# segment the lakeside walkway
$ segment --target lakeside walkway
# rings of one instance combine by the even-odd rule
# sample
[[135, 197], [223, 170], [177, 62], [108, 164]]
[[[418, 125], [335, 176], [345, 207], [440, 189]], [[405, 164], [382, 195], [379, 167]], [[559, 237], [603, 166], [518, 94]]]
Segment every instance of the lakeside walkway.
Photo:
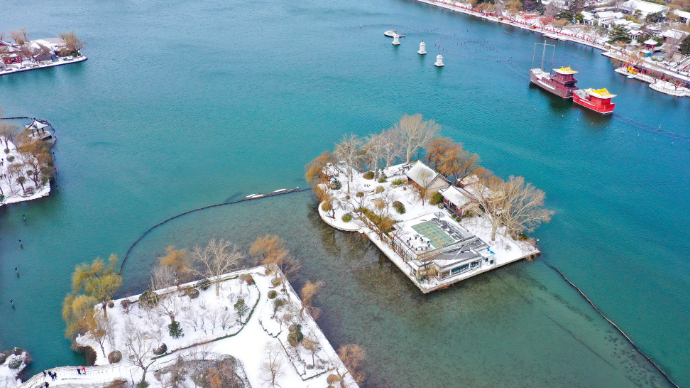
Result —
[[87, 61], [88, 58], [83, 55], [75, 58], [71, 57], [56, 57], [57, 59], [53, 61], [29, 62], [26, 61], [21, 63], [5, 65], [5, 67], [0, 70], [0, 76], [5, 75], [27, 71], [35, 70], [59, 66]]

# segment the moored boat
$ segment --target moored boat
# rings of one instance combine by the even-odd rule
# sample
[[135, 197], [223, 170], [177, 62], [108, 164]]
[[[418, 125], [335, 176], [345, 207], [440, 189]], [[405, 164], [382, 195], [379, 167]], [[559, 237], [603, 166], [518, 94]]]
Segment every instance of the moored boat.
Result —
[[555, 74], [548, 73], [540, 68], [535, 68], [530, 70], [530, 81], [546, 90], [563, 98], [571, 98], [573, 95], [573, 91], [578, 88], [574, 84], [578, 81], [573, 76], [579, 72], [573, 70], [569, 67], [562, 67], [558, 69], [553, 69]]
[[572, 96], [575, 103], [596, 112], [604, 114], [610, 114], [614, 111], [615, 104], [611, 103], [611, 99], [617, 96], [612, 94], [605, 88], [594, 90], [596, 89], [578, 89], [573, 92]]

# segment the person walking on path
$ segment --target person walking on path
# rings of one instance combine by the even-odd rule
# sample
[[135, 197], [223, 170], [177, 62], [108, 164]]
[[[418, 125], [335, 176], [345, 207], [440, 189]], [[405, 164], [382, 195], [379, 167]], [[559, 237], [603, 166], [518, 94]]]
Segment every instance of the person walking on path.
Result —
[[24, 248], [22, 242], [20, 238], [19, 241], [18, 239], [21, 249], [23, 249]]
[[81, 370], [79, 366], [77, 369], [78, 375], [81, 375]]
[[86, 375], [86, 371], [85, 367], [82, 366], [82, 374]]

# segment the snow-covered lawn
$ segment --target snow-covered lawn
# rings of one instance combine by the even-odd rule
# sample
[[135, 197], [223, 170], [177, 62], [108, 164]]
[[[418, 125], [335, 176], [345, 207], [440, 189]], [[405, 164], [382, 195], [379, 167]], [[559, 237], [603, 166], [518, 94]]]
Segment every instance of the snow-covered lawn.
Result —
[[[345, 368], [336, 353], [315, 322], [308, 314], [300, 314], [301, 302], [289, 284], [272, 286], [273, 274], [267, 274], [263, 266], [224, 275], [219, 297], [213, 284], [206, 290], [200, 290], [198, 298], [189, 298], [189, 292], [172, 288], [157, 291], [158, 295], [170, 294], [167, 298], [159, 297], [159, 307], [148, 308], [138, 301], [139, 295], [117, 300], [107, 309], [110, 335], [103, 339], [103, 348], [91, 334], [77, 338], [78, 344], [92, 347], [97, 352], [96, 367], [88, 368], [85, 376], [77, 375], [73, 366], [64, 370], [72, 372], [55, 381], [48, 380], [52, 386], [66, 386], [78, 380], [99, 382], [119, 378], [137, 381], [141, 378], [142, 370], [133, 365], [127, 343], [137, 331], [144, 332], [146, 340], [157, 347], [164, 343], [168, 349], [162, 356], [154, 356], [155, 362], [147, 372], [147, 381], [154, 387], [163, 386], [155, 379], [156, 372], [175, 364], [181, 356], [187, 361], [217, 359], [229, 354], [239, 361], [249, 383], [255, 388], [265, 386], [265, 366], [268, 349], [279, 350], [278, 361], [281, 365], [278, 383], [283, 388], [328, 387], [327, 379], [336, 367], [343, 373]], [[294, 346], [288, 342], [289, 328], [296, 328], [300, 327], [304, 337], [316, 342], [314, 355], [300, 343]], [[175, 318], [181, 325], [184, 335], [179, 338], [171, 338], [168, 327], [171, 322], [169, 312], [176, 311]], [[116, 350], [122, 353], [122, 361], [109, 365], [107, 355]], [[234, 306], [241, 298], [248, 308], [241, 320]], [[350, 376], [345, 376], [346, 387], [358, 387]], [[277, 299], [285, 301], [274, 316], [274, 304]], [[194, 282], [180, 286], [182, 290], [188, 290], [198, 284]], [[240, 275], [250, 275], [254, 281], [250, 286]], [[121, 304], [124, 299], [135, 302], [126, 308]], [[98, 305], [95, 313], [102, 318], [102, 313]], [[43, 379], [41, 375], [33, 378], [37, 381]], [[283, 318], [284, 322], [278, 322], [277, 317]], [[146, 359], [150, 360], [153, 355], [149, 354]]]
[[[324, 211], [320, 203], [318, 210], [322, 219], [331, 226], [344, 231], [355, 231], [366, 234], [375, 245], [395, 264], [404, 272], [422, 292], [427, 293], [512, 262], [538, 254], [539, 250], [527, 242], [516, 241], [509, 237], [500, 236], [501, 228], [498, 232], [495, 241], [491, 241], [491, 226], [487, 219], [480, 217], [465, 218], [459, 224], [451, 218], [451, 213], [441, 205], [431, 205], [428, 200], [422, 201], [414, 187], [408, 184], [404, 173], [406, 165], [396, 165], [382, 170], [387, 178], [385, 182], [379, 182], [375, 179], [365, 179], [363, 173], [353, 172], [348, 195], [347, 169], [340, 167], [334, 178], [342, 183], [339, 190], [327, 189], [334, 199], [334, 211]], [[435, 219], [443, 223], [456, 225], [482, 240], [474, 246], [481, 247], [474, 250], [483, 257], [478, 257], [472, 261], [480, 260], [460, 273], [453, 272], [447, 277], [437, 276], [420, 278], [420, 271], [427, 263], [402, 257], [399, 249], [394, 249], [391, 245], [391, 235], [402, 236], [414, 252], [422, 253], [436, 249], [425, 236], [419, 237], [411, 227]], [[354, 211], [362, 206], [374, 210], [377, 204], [386, 204], [378, 213], [389, 217], [396, 221], [396, 230], [385, 236], [383, 241], [373, 229], [366, 225], [363, 215]], [[392, 205], [396, 200], [404, 204], [405, 212], [401, 214]], [[352, 215], [352, 220], [346, 223], [342, 217], [347, 214]], [[447, 265], [448, 260], [444, 257], [445, 263], [440, 265]], [[358, 191], [365, 195], [357, 196]]]
[[[10, 175], [9, 171], [10, 165], [22, 162], [22, 156], [17, 150], [15, 145], [9, 141], [6, 149], [4, 138], [0, 138], [0, 153], [0, 206], [7, 204], [22, 202], [44, 197], [50, 195], [50, 183], [46, 183], [45, 185], [41, 185], [39, 181], [37, 186], [29, 177], [23, 184], [24, 188], [16, 181], [17, 176], [12, 176], [12, 178], [8, 178]], [[30, 167], [25, 165], [21, 174], [26, 177]], [[9, 154], [3, 151], [8, 148]]]

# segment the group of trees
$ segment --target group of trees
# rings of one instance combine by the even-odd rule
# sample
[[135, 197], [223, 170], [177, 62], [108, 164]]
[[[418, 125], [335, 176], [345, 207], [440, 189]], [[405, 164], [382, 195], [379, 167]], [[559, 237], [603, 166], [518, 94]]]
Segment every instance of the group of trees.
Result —
[[[81, 55], [80, 51], [86, 43], [77, 37], [74, 31], [63, 33], [59, 35], [65, 45], [55, 52], [48, 47], [38, 42], [29, 42], [26, 28], [21, 28], [9, 33], [9, 37], [14, 41], [16, 47], [12, 48], [5, 46], [0, 46], [0, 57], [9, 52], [18, 53], [23, 57], [32, 61], [36, 61], [49, 60], [52, 55], [65, 56], [77, 56]], [[0, 40], [3, 40], [4, 34], [0, 32]]]
[[[46, 185], [54, 175], [53, 157], [48, 146], [42, 139], [31, 136], [31, 130], [27, 129], [23, 131], [15, 124], [5, 120], [0, 120], [0, 146], [3, 150], [0, 163], [0, 171], [5, 171], [0, 176], [0, 196], [19, 195], [19, 187], [24, 195], [31, 195], [40, 187]], [[10, 142], [16, 146], [16, 152], [10, 151]], [[9, 187], [6, 193], [3, 189], [2, 181]], [[2, 115], [2, 109], [0, 109], [0, 118]]]
[[[343, 161], [351, 168], [357, 169], [362, 168], [372, 170], [377, 175], [380, 167], [388, 167], [399, 160], [409, 163], [418, 151], [431, 142], [440, 133], [440, 126], [433, 120], [424, 121], [421, 114], [405, 115], [392, 127], [379, 133], [362, 138], [354, 134], [345, 134], [335, 146], [333, 155], [328, 150], [307, 165], [305, 177], [309, 184], [315, 186], [324, 183], [328, 183], [335, 172], [325, 168], [330, 163], [336, 161]], [[350, 189], [349, 184], [352, 180], [352, 171], [346, 169], [345, 173], [348, 178], [348, 193]]]
[[[544, 207], [544, 192], [525, 182], [524, 178], [511, 176], [508, 181], [504, 181], [479, 164], [479, 156], [465, 150], [462, 143], [456, 143], [450, 138], [438, 138], [439, 126], [431, 120], [423, 121], [421, 115], [406, 116], [390, 130], [396, 132], [399, 145], [390, 149], [398, 149], [398, 156], [409, 162], [414, 154], [421, 149], [425, 150], [424, 162], [458, 186], [463, 186], [463, 179], [473, 176], [475, 200], [492, 224], [492, 241], [500, 227], [505, 227], [503, 235], [516, 237], [524, 232], [532, 232], [541, 222], [548, 222], [553, 212]], [[361, 141], [354, 135], [345, 135], [337, 145], [335, 154], [325, 152], [307, 165], [306, 178], [309, 184], [313, 186], [323, 209], [329, 217], [335, 218], [335, 208], [346, 206], [339, 197], [331, 193], [332, 179], [336, 173], [334, 166], [337, 161], [344, 161], [347, 165], [357, 168], [366, 167], [376, 172], [381, 158], [380, 147], [375, 147], [377, 135], [367, 137], [367, 142]], [[365, 207], [365, 198], [370, 194], [358, 191], [352, 196], [348, 186], [348, 195], [356, 206], [355, 210], [363, 215], [360, 219], [371, 226], [383, 238], [396, 222], [388, 211], [396, 201], [391, 191], [379, 186], [375, 192], [377, 198], [371, 201], [369, 207]], [[414, 187], [422, 204], [434, 194], [428, 191], [424, 182]], [[345, 168], [348, 180], [352, 179], [350, 167]]]
[[[105, 358], [104, 342], [112, 339], [112, 324], [107, 314], [106, 306], [120, 287], [122, 283], [122, 278], [117, 270], [119, 261], [116, 255], [111, 255], [107, 263], [98, 257], [91, 263], [84, 263], [77, 266], [72, 276], [72, 292], [68, 294], [63, 303], [62, 316], [66, 323], [66, 337], [73, 341], [77, 335], [83, 335], [90, 332], [94, 339], [98, 342]], [[99, 303], [103, 304], [98, 312], [93, 309]]]

